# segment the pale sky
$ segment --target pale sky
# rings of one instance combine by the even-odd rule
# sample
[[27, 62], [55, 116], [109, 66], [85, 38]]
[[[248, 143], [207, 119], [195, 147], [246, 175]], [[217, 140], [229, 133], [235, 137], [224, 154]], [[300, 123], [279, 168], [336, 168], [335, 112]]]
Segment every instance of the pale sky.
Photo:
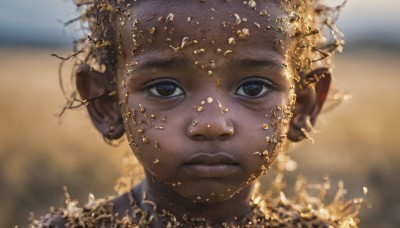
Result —
[[[74, 6], [71, 0], [1, 0], [2, 2], [0, 9], [0, 33], [1, 37], [7, 37], [13, 39], [36, 39], [44, 41], [52, 41], [57, 40], [66, 43], [70, 42], [72, 38], [63, 36], [63, 27], [58, 20], [66, 21], [74, 16]], [[400, 44], [400, 0], [348, 0], [347, 6], [344, 9], [339, 21], [339, 26], [345, 34], [347, 40], [350, 41], [359, 38], [377, 38], [385, 40], [390, 40]], [[326, 0], [330, 5], [335, 4], [339, 0]]]

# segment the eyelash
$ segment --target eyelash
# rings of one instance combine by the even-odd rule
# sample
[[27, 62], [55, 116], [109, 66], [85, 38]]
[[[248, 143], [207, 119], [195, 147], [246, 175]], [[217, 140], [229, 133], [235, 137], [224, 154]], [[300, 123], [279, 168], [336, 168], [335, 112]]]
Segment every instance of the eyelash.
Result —
[[[274, 87], [274, 84], [268, 80], [260, 77], [253, 77], [245, 79], [241, 82], [235, 92], [235, 95], [246, 98], [251, 99], [255, 99], [263, 97], [267, 95], [271, 92]], [[180, 96], [185, 95], [184, 91], [176, 80], [167, 78], [162, 79], [158, 79], [150, 82], [145, 86], [145, 90], [152, 96], [166, 99]], [[262, 86], [261, 91], [255, 91], [259, 92], [253, 96], [245, 93], [250, 91], [245, 91], [244, 86], [253, 85], [253, 88], [249, 88], [252, 89], [260, 90], [254, 86], [258, 86], [261, 84]], [[163, 88], [156, 88], [159, 86], [171, 86], [163, 89], [173, 89], [173, 91], [163, 91], [168, 93], [170, 94], [160, 94], [160, 91], [157, 90]]]
[[[185, 92], [184, 91], [176, 80], [171, 79], [167, 78], [163, 78], [165, 79], [158, 79], [150, 82], [146, 85], [144, 89], [152, 96], [154, 96], [160, 98], [171, 98], [180, 96], [185, 95]], [[165, 95], [160, 94], [160, 91], [156, 90], [161, 88], [157, 88], [158, 86], [173, 86], [174, 88], [174, 90], [171, 94]], [[170, 88], [167, 89], [171, 89], [171, 87]]]
[[[274, 85], [272, 82], [264, 78], [258, 77], [252, 77], [244, 80], [240, 83], [238, 88], [235, 92], [236, 95], [250, 99], [255, 99], [263, 97], [271, 93], [275, 86]], [[261, 92], [260, 92], [254, 96], [244, 94], [245, 93], [243, 87], [247, 85], [259, 85], [261, 84], [263, 86]], [[244, 93], [243, 94], [239, 94], [242, 93]]]

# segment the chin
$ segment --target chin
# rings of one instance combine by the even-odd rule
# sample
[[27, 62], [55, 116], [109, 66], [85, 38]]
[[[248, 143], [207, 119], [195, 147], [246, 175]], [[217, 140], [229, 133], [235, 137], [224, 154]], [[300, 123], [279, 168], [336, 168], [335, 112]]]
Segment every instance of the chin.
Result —
[[215, 203], [224, 201], [228, 200], [237, 195], [245, 188], [251, 185], [251, 183], [244, 182], [236, 185], [227, 185], [219, 183], [211, 183], [191, 184], [191, 188], [187, 188], [184, 183], [181, 187], [172, 186], [173, 190], [177, 193], [182, 197], [187, 199], [195, 203]]

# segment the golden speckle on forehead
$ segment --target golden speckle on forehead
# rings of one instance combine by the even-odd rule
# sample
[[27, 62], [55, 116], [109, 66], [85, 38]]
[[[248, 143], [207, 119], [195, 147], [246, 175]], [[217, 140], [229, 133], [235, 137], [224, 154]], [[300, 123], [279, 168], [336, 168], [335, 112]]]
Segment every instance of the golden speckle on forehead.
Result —
[[171, 13], [170, 12], [166, 18], [166, 23], [169, 24], [173, 23], [174, 21], [174, 14]]

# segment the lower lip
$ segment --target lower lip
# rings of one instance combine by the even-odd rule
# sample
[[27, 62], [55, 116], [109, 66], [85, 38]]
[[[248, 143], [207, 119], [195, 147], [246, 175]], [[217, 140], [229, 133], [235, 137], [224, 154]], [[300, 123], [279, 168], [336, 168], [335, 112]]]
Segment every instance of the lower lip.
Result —
[[235, 172], [239, 169], [239, 166], [234, 164], [190, 164], [184, 166], [185, 170], [188, 174], [200, 177], [206, 177], [210, 178], [211, 177], [222, 177], [227, 176]]

